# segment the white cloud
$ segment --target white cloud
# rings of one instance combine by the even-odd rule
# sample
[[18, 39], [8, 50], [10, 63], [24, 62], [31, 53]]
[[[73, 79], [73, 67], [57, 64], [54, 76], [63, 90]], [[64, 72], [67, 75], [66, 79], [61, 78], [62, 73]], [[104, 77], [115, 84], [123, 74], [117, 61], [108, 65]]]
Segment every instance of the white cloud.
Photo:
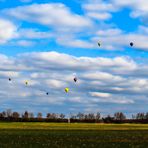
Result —
[[[129, 8], [131, 10], [130, 15], [133, 18], [137, 18], [137, 17], [141, 19], [144, 23], [148, 24], [148, 19], [147, 15], [148, 11], [148, 1], [146, 0], [129, 0], [131, 1], [127, 0], [122, 1], [118, 0], [110, 0], [106, 2], [102, 1], [104, 0], [100, 0], [90, 1], [88, 0], [87, 2], [83, 4], [83, 7], [86, 12], [93, 12], [101, 14], [100, 13], [100, 12], [104, 13], [108, 13], [117, 12], [122, 9], [127, 8]], [[112, 15], [111, 13], [110, 15]]]
[[87, 13], [87, 15], [88, 16], [97, 20], [107, 20], [111, 18], [112, 17], [110, 13], [104, 12], [98, 13], [94, 12], [91, 12]]
[[112, 16], [111, 12], [113, 12], [117, 11], [113, 4], [108, 2], [104, 2], [101, 0], [97, 1], [90, 1], [88, 2], [83, 4], [82, 6], [85, 11], [87, 16], [93, 18], [97, 20], [108, 20], [113, 17]]
[[[145, 64], [140, 65], [130, 58], [126, 57], [105, 58], [99, 57], [95, 58], [85, 57], [79, 57], [71, 56], [66, 54], [62, 54], [55, 52], [36, 52], [32, 53], [27, 53], [19, 55], [15, 57], [8, 57], [0, 54], [0, 59], [3, 63], [0, 63], [0, 82], [3, 86], [0, 91], [0, 99], [1, 104], [13, 102], [19, 104], [23, 104], [22, 108], [26, 105], [30, 104], [32, 109], [37, 106], [56, 105], [60, 105], [59, 109], [63, 107], [68, 109], [73, 108], [77, 108], [77, 111], [87, 110], [91, 106], [95, 105], [94, 108], [95, 109], [99, 108], [103, 110], [105, 109], [100, 104], [106, 104], [114, 106], [114, 111], [118, 109], [119, 104], [126, 105], [135, 104], [141, 101], [145, 102], [148, 90], [148, 85], [147, 74], [148, 69]], [[68, 94], [64, 92], [65, 87], [69, 87], [70, 90]], [[78, 80], [76, 84], [73, 79], [76, 74]], [[12, 80], [10, 83], [7, 79], [11, 76]], [[27, 87], [25, 84], [26, 80], [30, 83]], [[47, 97], [46, 92], [50, 92]]]
[[148, 5], [148, 1], [146, 0], [139, 0], [141, 1], [137, 0], [129, 0], [131, 1], [126, 0], [122, 1], [116, 0], [111, 0], [112, 4], [116, 6], [117, 7], [121, 8], [125, 8], [126, 7], [131, 9], [132, 11], [130, 15], [130, 16], [134, 18], [138, 17], [142, 20], [144, 21], [142, 22], [148, 23], [147, 21]]
[[84, 4], [83, 7], [85, 10], [90, 11], [98, 11], [102, 12], [107, 11], [115, 11], [116, 10], [113, 4], [109, 3], [103, 3], [103, 1], [98, 1], [100, 2], [95, 1], [97, 2], [93, 1], [94, 2], [90, 1], [90, 3]]
[[64, 89], [65, 86], [66, 88], [66, 83], [64, 83], [64, 82], [60, 80], [53, 79], [51, 80], [46, 80], [45, 82], [46, 84], [51, 86], [53, 88], [57, 88]]
[[94, 43], [91, 43], [91, 42], [80, 39], [71, 38], [67, 36], [63, 37], [65, 36], [61, 37], [57, 37], [57, 43], [66, 47], [81, 48], [90, 49], [96, 47], [92, 44]]
[[104, 93], [96, 92], [90, 92], [90, 95], [94, 97], [98, 97], [105, 98], [111, 97], [112, 96], [108, 93]]
[[115, 28], [116, 29], [110, 28], [112, 29], [102, 30], [97, 31], [97, 33], [96, 34], [100, 36], [113, 36], [118, 35], [116, 36], [121, 35], [122, 31], [122, 30]]
[[[18, 19], [28, 21], [37, 23], [51, 27], [73, 27], [75, 28], [88, 27], [92, 25], [92, 22], [87, 18], [83, 16], [76, 14], [72, 13], [69, 8], [64, 5], [65, 4], [57, 3], [58, 4], [52, 3], [48, 3], [46, 4], [34, 4], [27, 6], [20, 6], [15, 8], [7, 9], [6, 9], [3, 11], [11, 16], [18, 18]], [[61, 18], [62, 16], [62, 20]]]
[[[130, 47], [130, 42], [133, 42], [134, 44], [134, 49], [146, 50], [148, 49], [147, 36], [146, 32], [142, 32], [142, 28], [140, 26], [138, 31], [131, 33], [127, 33], [121, 30], [116, 28], [112, 28], [104, 30], [98, 30], [96, 33], [96, 37], [92, 37], [92, 41], [95, 42], [100, 42], [101, 44], [101, 49], [112, 50], [123, 50], [125, 48]], [[144, 30], [144, 27], [143, 28]], [[146, 30], [146, 27], [145, 28]]]
[[[46, 39], [45, 43], [49, 42], [50, 39], [55, 41], [57, 44], [65, 47], [76, 48], [94, 49], [111, 51], [116, 50], [124, 50], [124, 48], [130, 47], [129, 43], [134, 41], [134, 49], [146, 50], [148, 49], [147, 38], [147, 34], [145, 33], [144, 26], [138, 30], [134, 32], [127, 32], [118, 28], [114, 25], [108, 24], [103, 23], [104, 20], [107, 20], [112, 17], [112, 12], [116, 12], [125, 7], [129, 7], [133, 9], [132, 13], [139, 9], [141, 9], [145, 12], [144, 6], [138, 6], [139, 2], [137, 0], [129, 2], [127, 1], [121, 2], [115, 1], [104, 2], [100, 0], [94, 1], [88, 1], [88, 3], [83, 3], [84, 15], [79, 15], [73, 12], [67, 7], [63, 4], [59, 3], [33, 4], [26, 6], [20, 6], [15, 8], [11, 8], [2, 10], [3, 14], [6, 15], [11, 16], [20, 20], [43, 25], [50, 28], [52, 31], [44, 31], [34, 28], [28, 28], [26, 29], [20, 28], [16, 34], [12, 36], [16, 39], [20, 39], [16, 43], [16, 45], [21, 45], [26, 46], [36, 44], [31, 40]], [[98, 40], [102, 44], [99, 48], [97, 44]], [[97, 24], [95, 20], [99, 21]]]
[[9, 21], [4, 19], [0, 19], [0, 44], [4, 44], [5, 43], [9, 40], [13, 38], [14, 38], [14, 37], [16, 33], [17, 28], [13, 23]]
[[20, 0], [21, 2], [28, 3], [32, 1], [33, 0]]
[[114, 103], [117, 104], [115, 103], [120, 104], [134, 104], [134, 101], [130, 99], [123, 98], [121, 99], [122, 98], [118, 99], [117, 97], [105, 99], [103, 97], [101, 98], [93, 99], [93, 102], [97, 102], [95, 103], [99, 102], [110, 103]]
[[35, 43], [36, 42], [25, 40], [21, 40], [17, 41], [13, 44], [17, 44], [18, 46], [29, 47], [34, 45]]
[[34, 39], [45, 39], [53, 37], [53, 34], [50, 32], [44, 32], [46, 31], [43, 32], [36, 29], [24, 29], [20, 28], [22, 29], [18, 30], [16, 37], [16, 38], [20, 38], [23, 39], [21, 38]]
[[148, 1], [146, 0], [140, 0], [142, 1], [136, 0], [130, 0], [132, 1], [124, 0], [125, 1], [112, 0], [112, 1], [114, 4], [119, 6], [120, 7], [130, 7], [136, 10], [143, 11], [147, 11], [148, 9], [147, 10], [148, 6]]
[[[120, 57], [108, 58], [98, 57], [94, 58], [88, 57], [77, 57], [55, 52], [36, 52], [21, 54], [15, 57], [8, 57], [4, 55], [0, 55], [0, 82], [3, 86], [0, 91], [0, 101], [3, 105], [5, 103], [17, 102], [20, 107], [20, 101], [24, 108], [30, 104], [32, 108], [38, 106], [45, 106], [60, 105], [59, 109], [63, 107], [65, 109], [75, 108], [77, 111], [93, 109], [106, 110], [104, 106], [107, 104], [112, 107], [114, 112], [124, 106], [128, 110], [129, 105], [132, 104], [131, 108], [137, 108], [139, 102], [144, 105], [147, 101], [148, 83], [147, 77], [148, 73], [148, 67], [145, 59], [137, 60], [137, 62], [131, 58], [127, 57]], [[138, 30], [134, 32], [127, 32], [116, 27], [116, 24], [105, 24], [104, 21], [109, 19], [113, 16], [112, 12], [116, 12], [124, 8], [130, 8], [131, 12], [130, 16], [134, 18], [138, 17], [147, 23], [147, 1], [137, 1], [139, 0], [123, 1], [111, 0], [107, 2], [100, 0], [93, 0], [83, 4], [84, 15], [80, 15], [73, 12], [66, 6], [63, 4], [57, 3], [35, 4], [2, 10], [3, 14], [16, 19], [22, 21], [43, 25], [46, 29], [30, 28], [18, 28], [11, 22], [4, 19], [0, 19], [0, 44], [3, 44], [12, 39], [16, 39], [10, 42], [13, 45], [28, 47], [36, 45], [36, 41], [53, 39], [58, 44], [67, 47], [104, 50], [122, 50], [129, 46], [130, 41], [135, 43], [131, 50], [139, 49], [148, 51], [148, 45], [147, 41], [148, 29], [146, 26], [139, 26]], [[66, 87], [70, 87], [70, 92], [65, 95], [64, 88]], [[78, 79], [78, 83], [73, 82], [74, 72]], [[25, 79], [29, 81], [29, 88], [24, 85]], [[12, 77], [12, 83], [7, 81], [8, 77]], [[101, 48], [96, 44], [99, 42], [101, 43]], [[45, 96], [47, 91], [49, 92], [49, 96]]]

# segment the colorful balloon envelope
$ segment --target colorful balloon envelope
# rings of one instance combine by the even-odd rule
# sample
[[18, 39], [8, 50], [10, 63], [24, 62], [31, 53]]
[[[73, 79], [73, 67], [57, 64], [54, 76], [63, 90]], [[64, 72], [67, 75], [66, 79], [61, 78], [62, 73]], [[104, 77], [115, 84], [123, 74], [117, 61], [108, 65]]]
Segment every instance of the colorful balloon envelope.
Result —
[[65, 92], [68, 93], [69, 92], [69, 88], [65, 88]]

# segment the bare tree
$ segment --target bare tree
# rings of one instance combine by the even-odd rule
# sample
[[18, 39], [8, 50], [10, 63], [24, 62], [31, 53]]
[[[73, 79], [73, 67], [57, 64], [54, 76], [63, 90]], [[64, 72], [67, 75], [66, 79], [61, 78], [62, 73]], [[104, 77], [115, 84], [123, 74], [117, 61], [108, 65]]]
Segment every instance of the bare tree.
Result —
[[126, 116], [121, 112], [116, 112], [114, 115], [115, 120], [125, 120], [126, 118]]
[[114, 119], [115, 118], [110, 115], [108, 115], [104, 118], [102, 118], [105, 123], [112, 123], [112, 122]]
[[83, 120], [85, 116], [83, 113], [79, 112], [77, 115], [78, 119]]
[[132, 114], [132, 119], [136, 119], [136, 115]]
[[94, 113], [89, 113], [88, 115], [88, 119], [91, 120], [95, 119], [95, 117]]
[[26, 112], [22, 115], [23, 118], [28, 119], [29, 115], [28, 111], [24, 111]]
[[64, 119], [65, 117], [65, 115], [61, 113], [60, 116], [59, 114], [60, 119]]
[[3, 114], [1, 112], [0, 114], [0, 118], [3, 118]]
[[57, 119], [58, 117], [59, 116], [55, 113], [52, 113], [51, 115], [51, 119]]
[[145, 115], [145, 119], [148, 119], [148, 111]]
[[12, 110], [11, 109], [7, 109], [6, 112], [6, 116], [9, 117], [7, 118], [12, 117]]
[[136, 118], [136, 119], [140, 119], [141, 120], [145, 118], [145, 114], [143, 113], [137, 113]]
[[46, 116], [49, 120], [51, 117], [51, 113], [47, 113], [47, 116]]
[[101, 117], [101, 115], [98, 111], [96, 115], [96, 120], [99, 120]]
[[32, 118], [33, 119], [34, 118], [34, 114], [31, 112], [29, 113], [28, 114], [28, 118]]
[[86, 113], [84, 116], [85, 121], [86, 120], [90, 118], [89, 117]]
[[17, 112], [13, 112], [12, 115], [13, 118], [18, 119], [20, 116], [21, 115]]
[[47, 118], [50, 119], [57, 119], [57, 117], [58, 115], [54, 113], [47, 113]]
[[6, 112], [4, 111], [3, 110], [2, 115], [5, 119], [6, 115]]
[[77, 115], [70, 113], [69, 118], [72, 119], [77, 119]]
[[42, 113], [40, 111], [37, 115], [38, 120], [39, 119], [42, 119]]

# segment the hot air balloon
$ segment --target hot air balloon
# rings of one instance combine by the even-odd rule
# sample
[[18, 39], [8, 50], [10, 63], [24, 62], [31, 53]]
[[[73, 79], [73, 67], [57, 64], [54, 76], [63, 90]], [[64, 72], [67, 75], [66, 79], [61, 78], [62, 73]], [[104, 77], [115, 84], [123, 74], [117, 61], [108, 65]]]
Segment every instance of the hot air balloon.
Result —
[[101, 45], [101, 43], [99, 41], [98, 44], [99, 48]]
[[131, 48], [134, 44], [132, 41], [130, 44]]
[[25, 84], [28, 85], [28, 81], [25, 81]]
[[76, 77], [73, 79], [75, 83], [76, 81], [77, 83], [77, 78]]
[[69, 88], [65, 88], [65, 92], [68, 93], [69, 92]]
[[46, 95], [50, 94], [48, 93], [47, 91]]
[[11, 78], [9, 78], [9, 81], [11, 81]]

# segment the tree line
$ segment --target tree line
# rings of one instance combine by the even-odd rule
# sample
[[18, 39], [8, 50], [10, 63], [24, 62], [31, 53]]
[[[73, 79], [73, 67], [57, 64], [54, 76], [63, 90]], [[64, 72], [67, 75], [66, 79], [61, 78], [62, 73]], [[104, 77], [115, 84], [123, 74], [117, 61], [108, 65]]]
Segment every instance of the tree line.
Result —
[[0, 121], [17, 122], [67, 122], [72, 123], [76, 122], [87, 123], [148, 123], [148, 112], [146, 113], [138, 113], [134, 115], [133, 114], [131, 118], [127, 118], [125, 114], [121, 112], [117, 112], [113, 114], [115, 115], [108, 115], [104, 117], [101, 116], [101, 112], [100, 114], [99, 112], [95, 114], [93, 113], [82, 113], [80, 112], [76, 114], [71, 114], [67, 117], [66, 115], [62, 113], [58, 114], [54, 113], [47, 113], [45, 118], [42, 114], [41, 112], [38, 112], [36, 116], [31, 112], [25, 111], [25, 112], [21, 114], [18, 112], [12, 112], [12, 110], [10, 109], [5, 110], [7, 111], [0, 112]]

